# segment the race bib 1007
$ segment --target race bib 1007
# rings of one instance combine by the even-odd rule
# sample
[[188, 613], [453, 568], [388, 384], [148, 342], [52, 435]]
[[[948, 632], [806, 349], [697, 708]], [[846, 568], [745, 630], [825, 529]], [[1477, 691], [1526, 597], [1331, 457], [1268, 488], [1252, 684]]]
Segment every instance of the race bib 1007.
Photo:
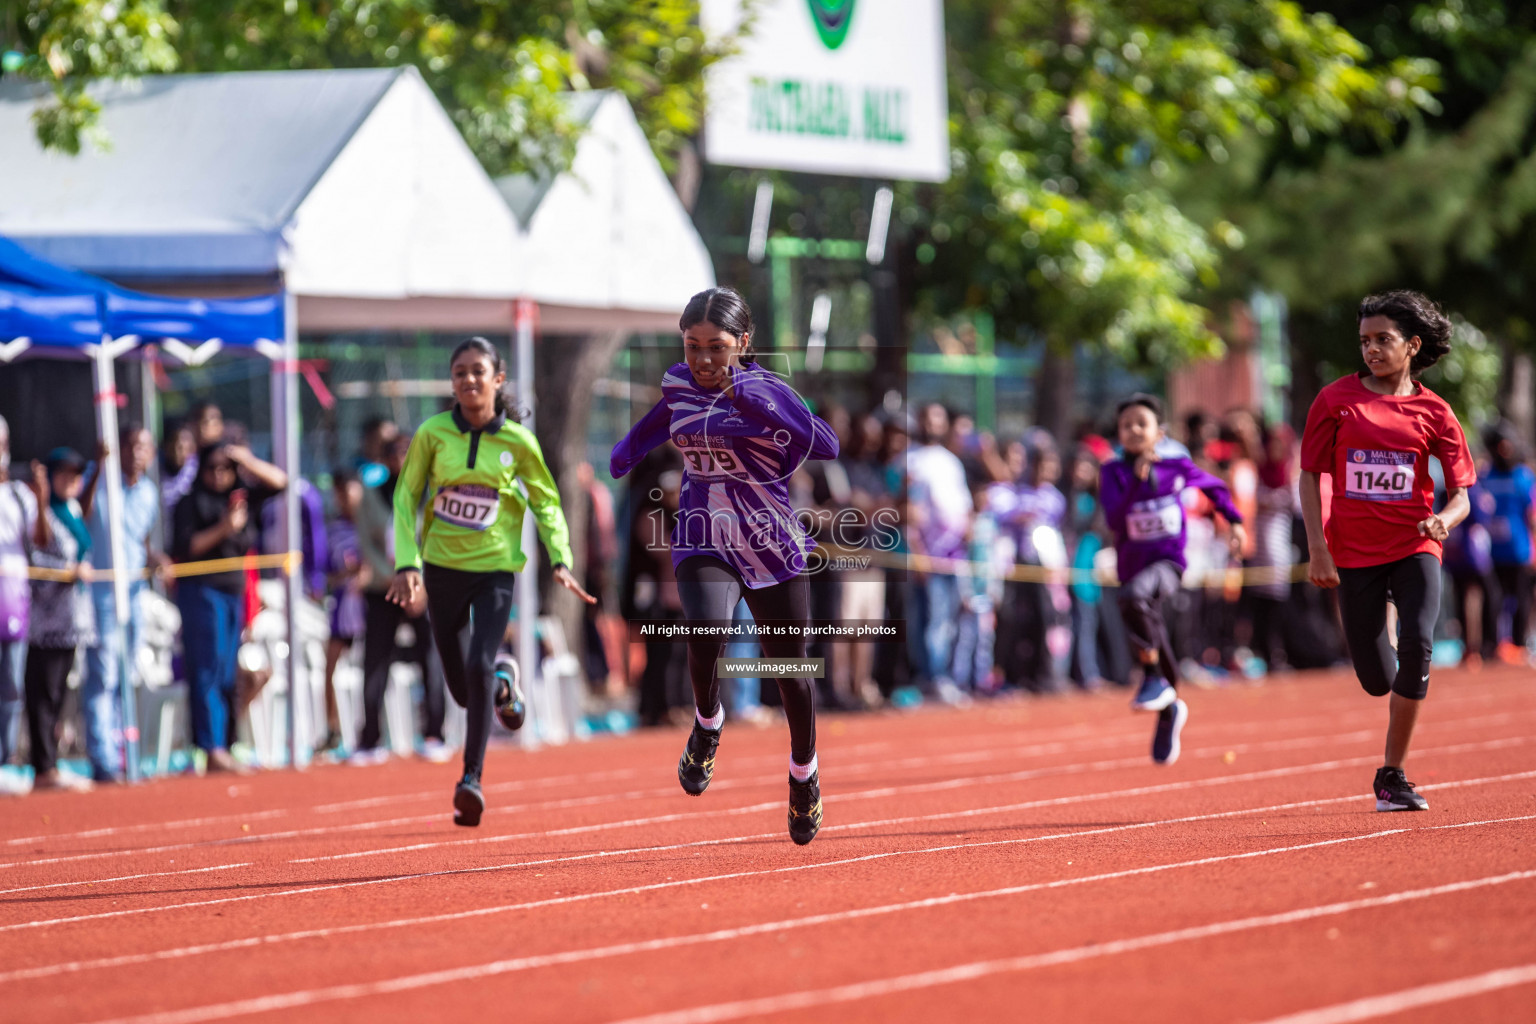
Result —
[[1347, 449], [1344, 470], [1345, 497], [1352, 499], [1383, 502], [1403, 502], [1413, 500], [1415, 495], [1416, 457], [1413, 453]]
[[499, 494], [496, 489], [477, 485], [458, 485], [440, 489], [434, 499], [432, 508], [435, 517], [451, 524], [479, 531], [486, 530], [496, 521], [500, 506]]
[[1134, 541], [1154, 541], [1178, 536], [1183, 522], [1183, 512], [1176, 495], [1169, 495], [1154, 500], [1137, 504], [1127, 513], [1126, 528], [1128, 537]]

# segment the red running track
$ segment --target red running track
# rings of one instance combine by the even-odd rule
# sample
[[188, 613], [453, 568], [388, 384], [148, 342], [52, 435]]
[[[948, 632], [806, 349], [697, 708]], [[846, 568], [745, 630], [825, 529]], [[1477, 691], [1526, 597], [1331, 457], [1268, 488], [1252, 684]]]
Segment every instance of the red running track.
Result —
[[493, 748], [487, 771], [488, 814], [477, 831], [450, 822], [451, 767], [401, 762], [364, 770], [339, 766], [237, 779], [171, 779], [128, 790], [39, 796], [0, 804], [0, 1020], [23, 1022], [517, 1019], [531, 1021], [937, 1020], [1338, 1021], [1506, 1021], [1536, 1017], [1536, 680], [1531, 673], [1491, 667], [1478, 674], [1438, 673], [1408, 768], [1433, 808], [1426, 814], [1376, 814], [1369, 791], [1387, 711], [1344, 674], [1317, 674], [1188, 694], [1193, 710], [1180, 763], [1158, 768], [1147, 757], [1153, 718], [1128, 713], [1123, 694], [824, 719], [821, 755], [827, 821], [814, 844], [798, 849], [785, 836], [787, 732], [728, 726], [711, 791], [696, 800], [679, 791], [673, 767], [684, 736], [671, 730], [536, 752]]

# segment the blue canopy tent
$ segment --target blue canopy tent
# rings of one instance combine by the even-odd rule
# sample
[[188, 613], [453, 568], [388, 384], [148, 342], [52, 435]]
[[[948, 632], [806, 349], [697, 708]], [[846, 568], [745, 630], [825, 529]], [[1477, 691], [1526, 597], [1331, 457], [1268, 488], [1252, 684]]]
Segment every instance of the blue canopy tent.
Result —
[[[187, 364], [201, 364], [222, 348], [245, 349], [268, 359], [273, 363], [272, 400], [276, 462], [292, 477], [298, 468], [297, 391], [297, 338], [292, 296], [285, 292], [240, 299], [203, 299], [157, 296], [135, 292], [102, 279], [41, 260], [10, 240], [0, 236], [0, 362], [8, 363], [28, 352], [55, 358], [90, 359], [94, 370], [98, 435], [111, 452], [102, 460], [113, 566], [123, 566], [121, 465], [117, 456], [118, 434], [114, 360], [145, 344], [158, 344], [165, 353]], [[295, 556], [298, 518], [298, 487], [286, 489], [282, 518], [290, 653], [295, 649], [295, 615], [299, 600], [299, 578]], [[125, 664], [120, 669], [128, 773], [134, 779], [138, 772], [136, 721], [132, 688]], [[120, 652], [127, 655], [124, 637], [128, 613], [128, 581], [125, 573], [112, 574]], [[290, 655], [288, 725], [290, 764], [299, 764], [296, 715], [298, 678]]]

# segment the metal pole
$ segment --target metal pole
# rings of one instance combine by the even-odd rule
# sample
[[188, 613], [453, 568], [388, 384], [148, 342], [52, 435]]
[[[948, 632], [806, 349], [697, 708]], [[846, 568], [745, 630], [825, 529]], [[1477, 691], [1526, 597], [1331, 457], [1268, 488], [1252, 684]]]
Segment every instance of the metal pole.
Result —
[[[539, 706], [535, 694], [540, 694], [536, 629], [539, 612], [538, 573], [538, 538], [533, 515], [525, 514], [522, 525], [522, 547], [528, 557], [528, 565], [516, 578], [515, 590], [518, 613], [517, 656], [529, 705], [528, 721], [522, 731], [526, 733], [540, 731], [536, 728], [553, 709]], [[535, 429], [534, 360], [533, 338], [537, 307], [533, 300], [519, 299], [515, 305], [514, 356], [518, 403], [528, 414], [521, 424], [531, 431]], [[524, 734], [522, 741], [527, 744], [535, 737]]]
[[[124, 746], [126, 778], [131, 782], [139, 781], [138, 729], [133, 681], [129, 671], [131, 660], [127, 645], [129, 614], [129, 582], [125, 568], [122, 482], [118, 436], [117, 395], [110, 336], [104, 336], [93, 357], [98, 432], [106, 450], [99, 461], [98, 472], [104, 474], [107, 525], [111, 558], [114, 623], [119, 691], [118, 697]], [[97, 627], [103, 630], [108, 628], [104, 622]]]
[[299, 438], [301, 431], [298, 380], [298, 333], [296, 299], [292, 291], [284, 289], [284, 335], [281, 359], [274, 364], [272, 384], [274, 455], [289, 479], [282, 497], [281, 533], [284, 553], [285, 609], [287, 644], [288, 698], [286, 704], [286, 724], [290, 767], [302, 767], [298, 708], [308, 697], [308, 688], [300, 670], [303, 660], [302, 644], [298, 627], [298, 609], [303, 596], [299, 531], [301, 527]]

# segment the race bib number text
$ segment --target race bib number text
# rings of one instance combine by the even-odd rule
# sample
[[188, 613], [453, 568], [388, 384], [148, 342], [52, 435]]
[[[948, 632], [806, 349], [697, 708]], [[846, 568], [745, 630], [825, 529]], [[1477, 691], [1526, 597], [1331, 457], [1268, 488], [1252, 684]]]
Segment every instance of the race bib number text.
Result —
[[437, 518], [454, 525], [479, 531], [487, 530], [496, 520], [500, 507], [499, 494], [495, 489], [476, 485], [461, 485], [440, 489], [433, 501], [433, 513]]
[[1414, 499], [1416, 471], [1415, 456], [1411, 453], [1347, 449], [1344, 470], [1345, 497], [1352, 499], [1383, 502], [1404, 502]]
[[679, 434], [674, 438], [685, 460], [687, 473], [696, 478], [741, 478], [744, 474], [744, 468], [729, 448], [685, 444], [692, 439]]
[[1183, 523], [1182, 510], [1175, 496], [1170, 495], [1134, 506], [1127, 514], [1126, 527], [1129, 538], [1134, 541], [1155, 541], [1177, 536]]

